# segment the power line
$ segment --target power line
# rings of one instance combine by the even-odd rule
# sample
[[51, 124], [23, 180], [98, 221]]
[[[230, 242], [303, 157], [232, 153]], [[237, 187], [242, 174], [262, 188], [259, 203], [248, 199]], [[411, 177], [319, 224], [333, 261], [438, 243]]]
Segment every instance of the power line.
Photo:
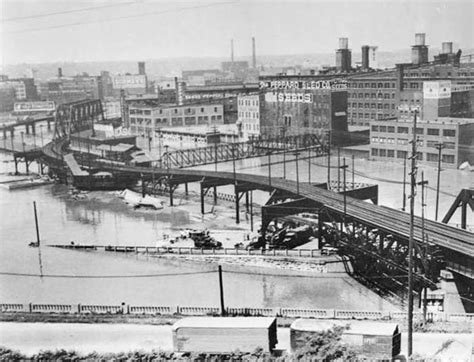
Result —
[[170, 13], [178, 12], [182, 11], [206, 8], [210, 8], [216, 6], [231, 4], [241, 1], [240, 0], [236, 0], [234, 1], [230, 1], [217, 3], [213, 3], [201, 5], [185, 7], [174, 9], [167, 10], [142, 13], [124, 16], [114, 17], [98, 20], [89, 21], [58, 25], [46, 27], [32, 28], [22, 30], [14, 31], [9, 31], [3, 33], [8, 34], [27, 33], [28, 32], [45, 30], [63, 28], [81, 25], [103, 23], [118, 20], [155, 15]]
[[23, 20], [30, 19], [39, 18], [58, 15], [89, 11], [99, 9], [115, 7], [127, 5], [136, 4], [135, 2], [131, 1], [132, 2], [118, 3], [113, 4], [109, 5], [106, 5], [91, 7], [76, 9], [68, 10], [57, 12], [40, 14], [27, 16], [16, 17], [1, 19], [0, 22], [10, 22]]
[[167, 277], [171, 277], [187, 275], [194, 275], [203, 274], [216, 273], [215, 269], [210, 271], [177, 273], [157, 274], [128, 275], [76, 275], [54, 274], [40, 274], [25, 273], [7, 272], [0, 272], [0, 275], [11, 276], [30, 277], [53, 278], [83, 279], [114, 279], [137, 278], [144, 278]]

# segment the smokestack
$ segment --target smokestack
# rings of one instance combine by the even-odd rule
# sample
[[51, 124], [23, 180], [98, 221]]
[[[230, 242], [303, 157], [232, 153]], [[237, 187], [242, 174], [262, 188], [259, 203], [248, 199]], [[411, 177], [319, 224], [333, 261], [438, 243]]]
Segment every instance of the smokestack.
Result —
[[364, 45], [361, 47], [362, 57], [362, 69], [366, 69], [365, 70], [369, 69], [370, 62], [369, 61], [369, 51], [370, 47], [368, 45]]
[[234, 48], [233, 39], [231, 39], [231, 61], [233, 64], [234, 60]]
[[58, 78], [61, 78], [63, 76], [62, 69], [61, 67], [58, 67]]
[[255, 69], [256, 69], [256, 50], [255, 37], [252, 37], [252, 68]]
[[142, 62], [138, 62], [138, 74], [140, 75], [144, 75], [146, 74], [145, 67], [145, 62], [141, 61]]
[[339, 48], [336, 52], [336, 66], [337, 70], [343, 72], [347, 72], [351, 70], [351, 51], [348, 47], [348, 38], [339, 38]]
[[416, 65], [427, 63], [428, 63], [428, 48], [425, 44], [425, 33], [416, 33], [415, 36], [415, 44], [412, 48], [412, 63]]
[[183, 105], [184, 101], [183, 86], [182, 82], [179, 82], [177, 77], [174, 78], [175, 84], [176, 97], [177, 105]]
[[442, 45], [442, 53], [445, 54], [451, 54], [453, 51], [453, 43], [451, 42], [443, 42]]

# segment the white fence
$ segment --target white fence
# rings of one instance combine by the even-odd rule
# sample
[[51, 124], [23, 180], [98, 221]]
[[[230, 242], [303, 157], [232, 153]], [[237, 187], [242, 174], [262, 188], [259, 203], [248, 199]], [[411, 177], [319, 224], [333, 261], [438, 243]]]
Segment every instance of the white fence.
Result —
[[[53, 304], [38, 304], [30, 303], [26, 304], [12, 303], [0, 303], [0, 313], [16, 313], [20, 312], [33, 313], [78, 314], [123, 314], [146, 315], [181, 315], [185, 316], [212, 315], [220, 315], [220, 308], [216, 307], [190, 306], [138, 306], [125, 304], [117, 305]], [[400, 320], [407, 319], [407, 313], [401, 312], [348, 310], [322, 309], [276, 308], [230, 307], [226, 308], [226, 315], [237, 316], [269, 316], [293, 318], [339, 319], [378, 320]], [[468, 321], [474, 322], [474, 313], [458, 313], [454, 314], [440, 313], [428, 313], [428, 319], [434, 321], [464, 322]], [[422, 313], [414, 313], [415, 320], [422, 320]]]

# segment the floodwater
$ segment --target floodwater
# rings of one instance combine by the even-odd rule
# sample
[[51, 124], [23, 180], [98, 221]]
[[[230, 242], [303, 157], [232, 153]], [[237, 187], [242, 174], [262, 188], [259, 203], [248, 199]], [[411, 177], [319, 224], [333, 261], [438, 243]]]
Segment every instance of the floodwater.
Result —
[[[242, 237], [249, 228], [248, 219], [237, 226], [231, 205], [220, 201], [212, 213], [201, 216], [198, 201], [177, 196], [175, 202], [178, 206], [160, 211], [136, 211], [127, 206], [112, 193], [98, 192], [89, 194], [86, 200], [72, 200], [66, 186], [50, 185], [34, 189], [10, 191], [0, 188], [0, 287], [1, 303], [74, 303], [154, 305], [219, 306], [217, 265], [138, 256], [64, 250], [49, 247], [45, 244], [84, 243], [100, 245], [153, 245], [166, 234], [173, 234], [183, 227], [221, 229], [222, 237], [241, 232]], [[250, 273], [235, 273], [236, 268], [227, 271], [224, 265], [224, 283], [225, 301], [227, 306], [318, 308], [365, 310], [395, 310], [399, 308], [343, 274], [276, 275], [267, 269], [254, 268]], [[402, 181], [403, 165], [378, 163], [356, 160], [355, 170], [371, 177], [379, 177], [389, 181], [379, 182], [379, 199], [382, 204], [400, 209], [402, 201], [402, 185], [394, 182]], [[472, 186], [472, 173], [449, 170], [442, 172], [440, 204], [440, 216], [444, 214], [461, 188]], [[268, 157], [236, 162], [236, 171], [268, 175]], [[311, 168], [311, 182], [325, 182], [327, 178], [325, 159], [314, 159]], [[30, 248], [26, 245], [36, 239], [32, 204], [33, 200], [37, 202], [42, 248]], [[308, 182], [308, 162], [299, 160], [299, 182]], [[12, 170], [11, 156], [1, 154], [3, 180], [6, 172]], [[428, 218], [434, 215], [434, 191], [428, 191]], [[283, 177], [282, 164], [273, 164], [272, 177]], [[287, 165], [287, 178], [295, 179], [295, 162]], [[255, 191], [254, 202], [264, 202], [269, 194]], [[425, 168], [425, 179], [435, 180], [437, 170]], [[375, 183], [375, 181], [355, 174], [355, 182]], [[218, 164], [218, 170], [232, 170], [232, 163]], [[282, 156], [272, 156], [271, 162], [281, 161]], [[205, 211], [213, 210], [209, 199]], [[333, 170], [333, 179], [337, 179], [337, 170]], [[217, 191], [227, 192], [224, 186]], [[353, 180], [348, 172], [347, 181]], [[214, 165], [207, 165], [208, 169], [214, 169]], [[27, 276], [23, 274], [44, 275], [40, 276]]]

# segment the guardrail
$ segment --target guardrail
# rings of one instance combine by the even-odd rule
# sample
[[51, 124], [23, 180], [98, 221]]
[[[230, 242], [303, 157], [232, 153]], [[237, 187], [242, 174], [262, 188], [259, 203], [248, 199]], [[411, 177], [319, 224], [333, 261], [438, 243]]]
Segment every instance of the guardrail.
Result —
[[117, 246], [109, 245], [77, 244], [59, 244], [48, 246], [66, 249], [82, 250], [103, 251], [123, 253], [166, 254], [189, 255], [225, 255], [248, 256], [259, 256], [288, 257], [311, 258], [322, 256], [320, 249], [261, 249], [251, 249], [227, 248], [214, 248], [210, 249], [193, 247], [180, 247], [168, 246], [164, 247], [142, 246]]
[[[220, 315], [220, 308], [216, 307], [196, 306], [153, 306], [131, 305], [123, 303], [119, 305], [52, 304], [42, 304], [30, 303], [26, 304], [14, 303], [0, 303], [0, 313], [32, 313], [75, 314], [114, 314], [155, 315], [199, 316], [210, 315]], [[226, 315], [237, 316], [269, 316], [293, 318], [336, 319], [379, 320], [407, 320], [407, 313], [401, 312], [324, 309], [276, 308], [232, 307], [226, 307]], [[457, 313], [453, 314], [428, 312], [427, 317], [429, 321], [467, 322], [474, 322], [474, 313]], [[419, 312], [414, 312], [414, 320], [422, 320], [423, 314]]]

